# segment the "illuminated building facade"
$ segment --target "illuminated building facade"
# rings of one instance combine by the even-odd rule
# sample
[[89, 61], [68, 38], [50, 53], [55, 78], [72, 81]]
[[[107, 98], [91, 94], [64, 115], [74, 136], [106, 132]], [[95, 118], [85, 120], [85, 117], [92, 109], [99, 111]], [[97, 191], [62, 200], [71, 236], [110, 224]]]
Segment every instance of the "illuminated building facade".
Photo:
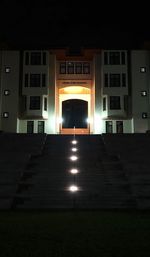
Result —
[[143, 50], [130, 50], [132, 51], [120, 50], [84, 49], [79, 53], [74, 53], [66, 49], [52, 49], [50, 50], [36, 50], [16, 51], [4, 50], [0, 51], [0, 130], [8, 132], [28, 133], [67, 134], [77, 133], [82, 134], [121, 133], [144, 133], [150, 129], [150, 98], [149, 94], [150, 82], [150, 56], [149, 51]]

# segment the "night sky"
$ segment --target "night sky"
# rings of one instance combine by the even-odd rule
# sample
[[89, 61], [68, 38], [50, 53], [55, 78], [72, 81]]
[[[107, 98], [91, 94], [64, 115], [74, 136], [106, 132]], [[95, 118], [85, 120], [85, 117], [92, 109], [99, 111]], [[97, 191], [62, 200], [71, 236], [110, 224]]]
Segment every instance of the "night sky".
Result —
[[76, 0], [72, 1], [64, 0], [59, 1], [53, 0], [37, 2], [39, 1], [1, 0], [0, 5], [0, 22], [1, 26], [0, 35], [0, 41], [18, 47], [29, 47], [33, 48], [44, 47], [62, 47], [67, 46], [74, 47], [85, 47], [116, 48], [138, 48], [146, 41], [150, 40], [149, 18], [148, 11], [148, 5], [147, 7], [141, 2], [133, 7], [121, 0], [119, 5], [113, 1], [112, 2], [111, 6], [109, 2]]

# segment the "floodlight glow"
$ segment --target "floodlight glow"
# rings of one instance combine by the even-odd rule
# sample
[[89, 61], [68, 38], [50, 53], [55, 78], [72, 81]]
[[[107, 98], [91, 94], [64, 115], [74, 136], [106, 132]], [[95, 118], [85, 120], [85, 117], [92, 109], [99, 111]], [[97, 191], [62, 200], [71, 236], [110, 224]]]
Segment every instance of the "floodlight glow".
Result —
[[90, 118], [87, 118], [86, 121], [89, 125], [90, 122]]
[[74, 140], [73, 139], [72, 144], [76, 145], [78, 143], [76, 142], [78, 141]]
[[61, 116], [58, 120], [59, 124], [63, 123], [63, 118]]
[[73, 185], [69, 187], [69, 189], [71, 192], [75, 192], [78, 191], [78, 187], [74, 185]]
[[102, 124], [102, 119], [101, 115], [100, 115], [96, 113], [95, 116], [94, 123], [95, 123], [94, 127], [95, 125], [95, 133], [98, 134], [102, 132], [102, 128], [103, 122]]
[[72, 161], [76, 161], [78, 159], [77, 156], [73, 156], [75, 155], [71, 156], [70, 158]]
[[71, 149], [74, 153], [75, 152], [77, 151], [77, 147], [76, 149], [75, 147]]
[[77, 174], [78, 172], [78, 170], [76, 169], [71, 169], [70, 173], [71, 172], [73, 174]]

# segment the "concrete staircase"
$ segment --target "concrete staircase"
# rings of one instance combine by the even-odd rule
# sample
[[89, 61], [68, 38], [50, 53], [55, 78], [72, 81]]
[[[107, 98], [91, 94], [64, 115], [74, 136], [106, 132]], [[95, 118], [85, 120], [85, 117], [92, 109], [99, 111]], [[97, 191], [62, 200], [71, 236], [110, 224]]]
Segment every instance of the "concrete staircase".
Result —
[[[99, 135], [76, 135], [77, 144], [74, 147], [78, 148], [76, 153], [72, 153], [72, 141], [74, 137], [73, 135], [47, 135], [42, 155], [32, 157], [19, 183], [13, 203], [11, 208], [18, 209], [81, 209], [136, 209], [137, 204], [130, 185], [128, 177], [124, 171], [124, 167], [117, 155], [109, 155], [106, 150], [102, 137]], [[76, 185], [79, 190], [75, 192], [70, 192], [69, 189], [70, 185]], [[69, 172], [73, 168], [77, 168], [79, 172], [74, 175]], [[69, 160], [71, 155], [75, 155], [79, 158], [75, 161]]]

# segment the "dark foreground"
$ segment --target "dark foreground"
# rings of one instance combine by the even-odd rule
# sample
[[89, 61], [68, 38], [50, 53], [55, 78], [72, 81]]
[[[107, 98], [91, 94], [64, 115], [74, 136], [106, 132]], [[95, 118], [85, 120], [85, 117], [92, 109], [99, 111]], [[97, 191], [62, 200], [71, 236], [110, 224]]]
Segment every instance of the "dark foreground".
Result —
[[69, 211], [33, 212], [0, 212], [0, 256], [3, 257], [28, 257], [30, 256], [37, 257], [98, 257], [102, 256], [115, 257], [125, 257], [129, 256], [144, 257], [150, 257], [150, 246], [149, 242], [150, 238], [150, 212], [136, 212], [132, 211], [128, 212], [110, 211]]

